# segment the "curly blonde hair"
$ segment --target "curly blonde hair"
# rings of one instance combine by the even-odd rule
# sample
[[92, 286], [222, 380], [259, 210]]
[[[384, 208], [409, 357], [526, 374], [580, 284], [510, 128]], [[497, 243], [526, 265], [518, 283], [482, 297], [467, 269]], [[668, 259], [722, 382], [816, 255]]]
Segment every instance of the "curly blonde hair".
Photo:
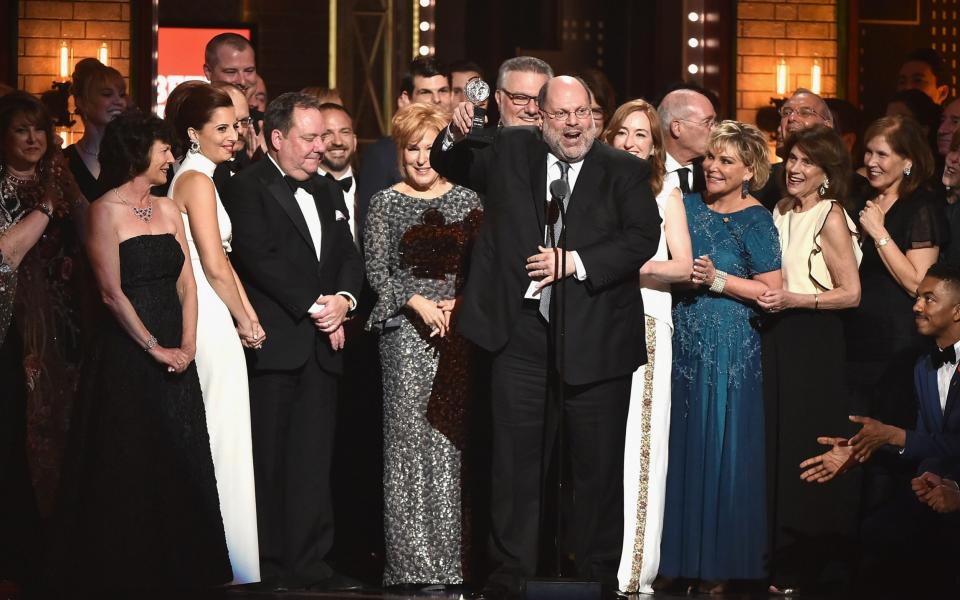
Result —
[[655, 107], [643, 99], [635, 99], [625, 103], [616, 109], [601, 137], [604, 142], [611, 146], [618, 131], [629, 116], [635, 112], [641, 112], [646, 115], [649, 122], [653, 146], [651, 154], [648, 159], [651, 167], [650, 185], [655, 196], [659, 194], [662, 189], [665, 175], [665, 151], [663, 141], [663, 132], [659, 117]]
[[754, 191], [759, 190], [767, 183], [771, 170], [771, 166], [768, 156], [768, 149], [766, 137], [758, 128], [753, 125], [732, 120], [724, 120], [714, 127], [708, 139], [708, 149], [715, 153], [728, 148], [733, 150], [738, 157], [753, 174], [752, 178], [749, 183], [749, 190]]

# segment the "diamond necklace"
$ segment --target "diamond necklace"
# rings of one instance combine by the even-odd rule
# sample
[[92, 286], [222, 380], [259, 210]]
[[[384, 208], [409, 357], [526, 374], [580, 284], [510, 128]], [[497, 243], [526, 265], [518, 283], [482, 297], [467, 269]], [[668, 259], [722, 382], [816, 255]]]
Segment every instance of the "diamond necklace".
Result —
[[118, 188], [114, 188], [114, 192], [122, 204], [131, 208], [135, 216], [144, 222], [148, 222], [151, 220], [153, 207], [152, 196], [148, 195], [148, 207], [142, 208], [129, 204], [121, 195]]

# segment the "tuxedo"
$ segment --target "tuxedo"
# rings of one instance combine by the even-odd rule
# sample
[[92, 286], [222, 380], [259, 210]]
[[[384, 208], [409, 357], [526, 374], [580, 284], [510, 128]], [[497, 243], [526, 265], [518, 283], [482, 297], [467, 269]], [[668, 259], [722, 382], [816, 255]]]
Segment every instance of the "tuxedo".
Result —
[[931, 355], [923, 355], [917, 361], [914, 371], [914, 383], [918, 401], [917, 419], [915, 429], [906, 431], [906, 439], [902, 454], [905, 459], [919, 462], [922, 470], [927, 470], [942, 474], [954, 475], [960, 462], [960, 409], [956, 406], [960, 398], [960, 376], [955, 363], [946, 363], [942, 368], [932, 363]]
[[[538, 131], [521, 127], [498, 129], [489, 145], [468, 140], [451, 145], [434, 143], [430, 165], [443, 176], [484, 196], [484, 220], [471, 256], [470, 269], [458, 310], [456, 325], [459, 332], [492, 355], [491, 396], [493, 426], [492, 533], [491, 547], [496, 568], [490, 583], [518, 591], [523, 579], [537, 574], [542, 478], [557, 425], [550, 412], [563, 410], [571, 452], [577, 503], [572, 525], [579, 575], [614, 581], [622, 536], [622, 477], [623, 441], [631, 373], [646, 360], [642, 301], [637, 276], [638, 269], [657, 251], [660, 220], [648, 180], [648, 163], [596, 141], [577, 169], [567, 208], [566, 249], [577, 253], [577, 275], [564, 280], [565, 291], [552, 290], [552, 302], [565, 302], [565, 340], [562, 351], [552, 356], [548, 350], [548, 325], [540, 314], [538, 301], [523, 298], [531, 281], [525, 268], [526, 258], [538, 253], [547, 224], [544, 212], [550, 168], [556, 165]], [[559, 365], [565, 385], [563, 407], [546, 404], [546, 382], [553, 365]]]
[[323, 560], [333, 541], [333, 518], [329, 479], [336, 413], [337, 380], [342, 368], [342, 353], [333, 351], [327, 335], [317, 331], [309, 314], [319, 296], [338, 293], [357, 297], [363, 281], [362, 263], [346, 223], [347, 212], [340, 189], [324, 177], [314, 176], [295, 189], [283, 176], [277, 164], [268, 156], [231, 178], [225, 186], [224, 203], [233, 225], [232, 259], [248, 297], [268, 337], [261, 349], [248, 351], [251, 393], [251, 420], [258, 514], [261, 572], [265, 581], [275, 579], [288, 586], [302, 586], [329, 577], [332, 572]]
[[215, 186], [222, 199], [226, 190], [226, 186], [230, 179], [244, 169], [254, 163], [245, 150], [236, 153], [232, 159], [219, 163], [214, 171], [212, 178], [214, 180]]

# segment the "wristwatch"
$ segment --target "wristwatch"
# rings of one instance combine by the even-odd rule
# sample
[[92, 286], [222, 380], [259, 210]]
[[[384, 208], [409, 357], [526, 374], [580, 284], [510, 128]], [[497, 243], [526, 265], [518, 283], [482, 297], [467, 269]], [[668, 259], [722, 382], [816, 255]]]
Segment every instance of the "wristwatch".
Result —
[[37, 210], [46, 215], [49, 219], [53, 219], [53, 213], [52, 208], [45, 203], [41, 202], [34, 207], [34, 210]]
[[875, 246], [878, 248], [885, 245], [890, 242], [890, 238], [888, 237], [882, 237], [875, 241]]

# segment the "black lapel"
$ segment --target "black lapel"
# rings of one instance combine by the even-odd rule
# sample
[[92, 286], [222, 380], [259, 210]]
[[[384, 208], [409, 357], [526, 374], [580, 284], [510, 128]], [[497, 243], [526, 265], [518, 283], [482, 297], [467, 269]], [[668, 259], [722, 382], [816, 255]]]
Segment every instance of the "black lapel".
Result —
[[693, 180], [693, 186], [691, 190], [693, 192], [703, 192], [705, 189], [705, 174], [703, 168], [703, 157], [698, 157], [692, 162]]
[[268, 188], [281, 207], [287, 214], [302, 237], [314, 253], [316, 253], [305, 219], [293, 192], [278, 170], [276, 170], [277, 177], [268, 183]]
[[590, 194], [596, 192], [599, 188], [604, 169], [599, 154], [600, 141], [595, 141], [585, 157], [580, 169], [575, 186], [567, 206], [567, 214], [571, 215], [589, 210]]
[[546, 167], [547, 145], [539, 139], [538, 142], [528, 155], [529, 159], [531, 190], [531, 196], [537, 224], [538, 238], [542, 244], [545, 226], [546, 188]]

